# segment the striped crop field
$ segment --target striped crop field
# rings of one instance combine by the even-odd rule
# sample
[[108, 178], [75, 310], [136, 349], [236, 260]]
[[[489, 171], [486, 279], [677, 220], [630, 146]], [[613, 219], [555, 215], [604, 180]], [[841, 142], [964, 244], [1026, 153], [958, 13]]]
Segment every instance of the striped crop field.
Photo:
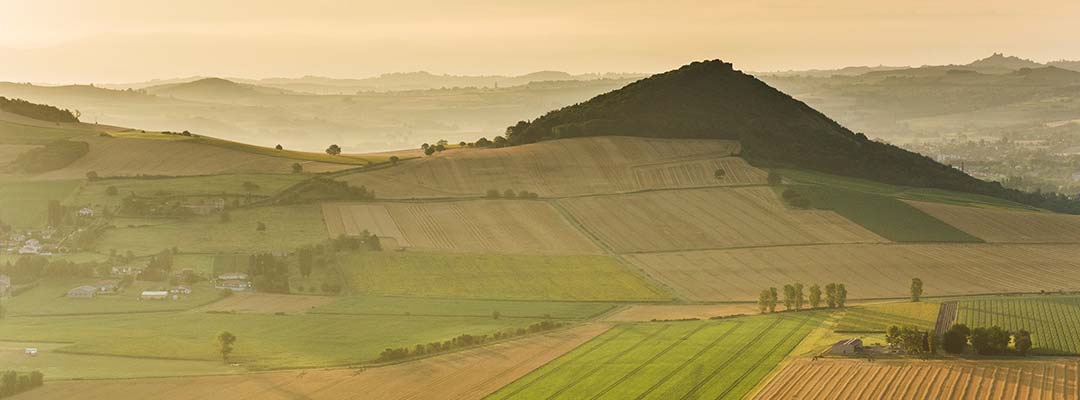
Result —
[[1080, 354], [1080, 296], [1064, 296], [1050, 295], [1015, 298], [983, 299], [963, 301], [958, 302], [958, 311], [957, 322], [967, 324], [970, 328], [981, 327], [988, 327], [996, 325], [1010, 331], [1025, 329], [1032, 333], [1033, 351], [1042, 354]]
[[788, 364], [755, 398], [760, 399], [1003, 399], [1070, 400], [1080, 399], [1079, 365], [1073, 360], [1023, 361], [900, 361], [868, 362], [864, 360], [830, 359], [817, 360], [801, 359]]
[[805, 336], [821, 322], [824, 313], [803, 313], [735, 318], [722, 321], [627, 324], [621, 325], [488, 397], [489, 400], [517, 399], [740, 399], [747, 393], [777, 365]]

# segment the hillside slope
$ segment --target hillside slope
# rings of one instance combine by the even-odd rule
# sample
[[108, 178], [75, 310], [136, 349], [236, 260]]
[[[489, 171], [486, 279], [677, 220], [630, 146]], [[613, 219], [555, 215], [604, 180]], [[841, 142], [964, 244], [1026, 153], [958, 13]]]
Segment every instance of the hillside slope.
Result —
[[1064, 211], [1075, 211], [1077, 206], [1061, 199], [1026, 194], [1002, 188], [1000, 184], [982, 181], [922, 155], [888, 144], [870, 140], [864, 135], [854, 133], [805, 104], [732, 67], [729, 63], [714, 60], [694, 63], [635, 82], [621, 89], [598, 96], [588, 101], [551, 112], [530, 122], [522, 121], [506, 130], [511, 144], [523, 144], [552, 139], [586, 136], [621, 135], [673, 138], [705, 138], [739, 140], [743, 147], [743, 156], [755, 164], [790, 166], [908, 186], [937, 188], [991, 195]]

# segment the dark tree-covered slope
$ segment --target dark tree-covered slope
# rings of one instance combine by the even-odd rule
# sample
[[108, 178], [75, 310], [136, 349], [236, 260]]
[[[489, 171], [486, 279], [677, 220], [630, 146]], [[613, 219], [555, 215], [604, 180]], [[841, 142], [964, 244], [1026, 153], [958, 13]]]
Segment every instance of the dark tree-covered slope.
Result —
[[69, 110], [63, 109], [48, 105], [32, 103], [21, 99], [9, 99], [0, 95], [0, 110], [43, 121], [54, 122], [73, 123], [78, 122], [77, 116]]
[[946, 189], [990, 195], [1061, 211], [1078, 212], [1080, 207], [1062, 196], [1019, 192], [1003, 188], [1000, 184], [982, 181], [921, 155], [891, 145], [870, 140], [864, 135], [854, 133], [814, 109], [719, 60], [694, 63], [635, 82], [621, 89], [598, 96], [588, 101], [551, 112], [531, 122], [521, 122], [507, 129], [507, 137], [512, 145], [531, 143], [543, 140], [583, 136], [618, 135], [669, 138], [711, 138], [740, 140], [743, 145], [743, 156], [757, 165], [781, 165], [869, 179], [892, 184]]

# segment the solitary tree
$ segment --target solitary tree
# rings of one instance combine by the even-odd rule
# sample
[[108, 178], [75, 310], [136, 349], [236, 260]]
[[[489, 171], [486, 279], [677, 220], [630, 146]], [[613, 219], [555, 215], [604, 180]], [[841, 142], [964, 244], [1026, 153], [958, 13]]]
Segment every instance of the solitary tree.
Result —
[[809, 287], [809, 299], [810, 307], [814, 309], [820, 307], [822, 300], [822, 292], [820, 286], [816, 284]]
[[724, 179], [726, 175], [726, 171], [724, 169], [720, 168], [715, 171], [714, 175], [716, 180], [722, 180]]
[[99, 174], [95, 171], [88, 171], [86, 174], [87, 179], [90, 181], [95, 181], [99, 179]]
[[836, 284], [834, 283], [830, 283], [825, 286], [826, 303], [828, 308], [835, 308], [837, 303], [837, 299]]
[[770, 295], [770, 291], [767, 289], [763, 289], [759, 294], [758, 304], [759, 312], [763, 314], [767, 312], [769, 308]]
[[237, 337], [231, 333], [227, 331], [221, 331], [217, 336], [217, 341], [219, 345], [219, 350], [223, 358], [223, 362], [228, 363], [229, 361], [229, 355], [233, 350], [233, 345], [237, 339]]
[[769, 290], [769, 312], [772, 313], [774, 312], [778, 302], [778, 292], [775, 287], [771, 287], [767, 290]]
[[277, 144], [275, 147], [276, 150], [283, 150], [283, 146], [281, 144]]
[[802, 308], [805, 302], [804, 287], [802, 283], [793, 283], [795, 297], [794, 295], [795, 307], [796, 311], [800, 311]]
[[923, 292], [923, 283], [920, 278], [912, 278], [910, 289], [912, 302], [916, 302], [920, 301], [921, 296]]
[[786, 284], [783, 288], [783, 303], [785, 307], [785, 310], [791, 310], [795, 308], [796, 302], [795, 298], [796, 294], [795, 286], [790, 284]]
[[436, 148], [434, 146], [430, 146], [424, 149], [424, 154], [428, 156], [434, 155], [433, 154], [436, 152]]
[[400, 160], [398, 156], [394, 155], [395, 156], [390, 156], [389, 159], [391, 163], [391, 164], [396, 165], [399, 161]]
[[341, 147], [336, 144], [332, 144], [326, 149], [326, 153], [333, 156], [339, 155], [341, 152]]

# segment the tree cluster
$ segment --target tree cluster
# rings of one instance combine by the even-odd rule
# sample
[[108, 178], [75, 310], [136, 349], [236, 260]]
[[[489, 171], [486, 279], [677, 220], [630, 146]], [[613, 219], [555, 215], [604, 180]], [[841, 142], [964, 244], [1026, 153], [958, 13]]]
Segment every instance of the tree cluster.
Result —
[[886, 331], [886, 343], [891, 347], [898, 348], [910, 355], [930, 355], [937, 352], [937, 341], [932, 332], [921, 330], [913, 326], [898, 327], [894, 325], [888, 327]]
[[786, 188], [782, 193], [782, 199], [788, 204], [794, 207], [799, 208], [808, 208], [811, 203], [809, 199], [805, 197], [799, 192], [797, 190], [790, 188]]
[[22, 255], [12, 264], [10, 262], [0, 265], [0, 274], [8, 275], [14, 284], [26, 284], [45, 278], [60, 278], [93, 277], [100, 264], [95, 262], [81, 263], [73, 263], [67, 260], [50, 260], [46, 257], [35, 255]]
[[249, 256], [248, 274], [251, 278], [255, 289], [261, 292], [278, 293], [289, 293], [289, 271], [287, 263], [270, 253], [260, 253]]
[[9, 99], [0, 95], [0, 110], [38, 120], [51, 122], [68, 123], [72, 123], [79, 122], [79, 111], [74, 112], [49, 105], [32, 103], [21, 99], [14, 98]]
[[302, 182], [280, 194], [270, 201], [276, 204], [301, 204], [322, 201], [337, 200], [360, 201], [370, 201], [375, 199], [375, 192], [368, 190], [365, 186], [355, 187], [350, 185], [346, 182], [338, 181], [325, 177], [318, 176]]
[[519, 328], [511, 330], [497, 332], [492, 335], [474, 335], [464, 334], [449, 340], [441, 342], [433, 342], [425, 344], [418, 344], [413, 347], [387, 348], [380, 355], [376, 362], [388, 362], [423, 356], [486, 343], [494, 340], [498, 340], [556, 329], [566, 325], [562, 322], [543, 321], [529, 325], [527, 328]]
[[44, 381], [44, 374], [36, 370], [29, 373], [22, 373], [12, 370], [8, 370], [0, 374], [0, 398], [13, 396], [17, 394], [43, 385]]
[[[942, 339], [942, 347], [947, 353], [962, 354], [969, 345], [978, 355], [1005, 355], [1014, 352], [1020, 355], [1027, 355], [1032, 346], [1031, 335], [1029, 331], [1021, 329], [1014, 333], [997, 326], [970, 328], [964, 324], [955, 324], [946, 331]], [[1010, 350], [1009, 346], [1010, 342], [1014, 342], [1014, 349]]]

